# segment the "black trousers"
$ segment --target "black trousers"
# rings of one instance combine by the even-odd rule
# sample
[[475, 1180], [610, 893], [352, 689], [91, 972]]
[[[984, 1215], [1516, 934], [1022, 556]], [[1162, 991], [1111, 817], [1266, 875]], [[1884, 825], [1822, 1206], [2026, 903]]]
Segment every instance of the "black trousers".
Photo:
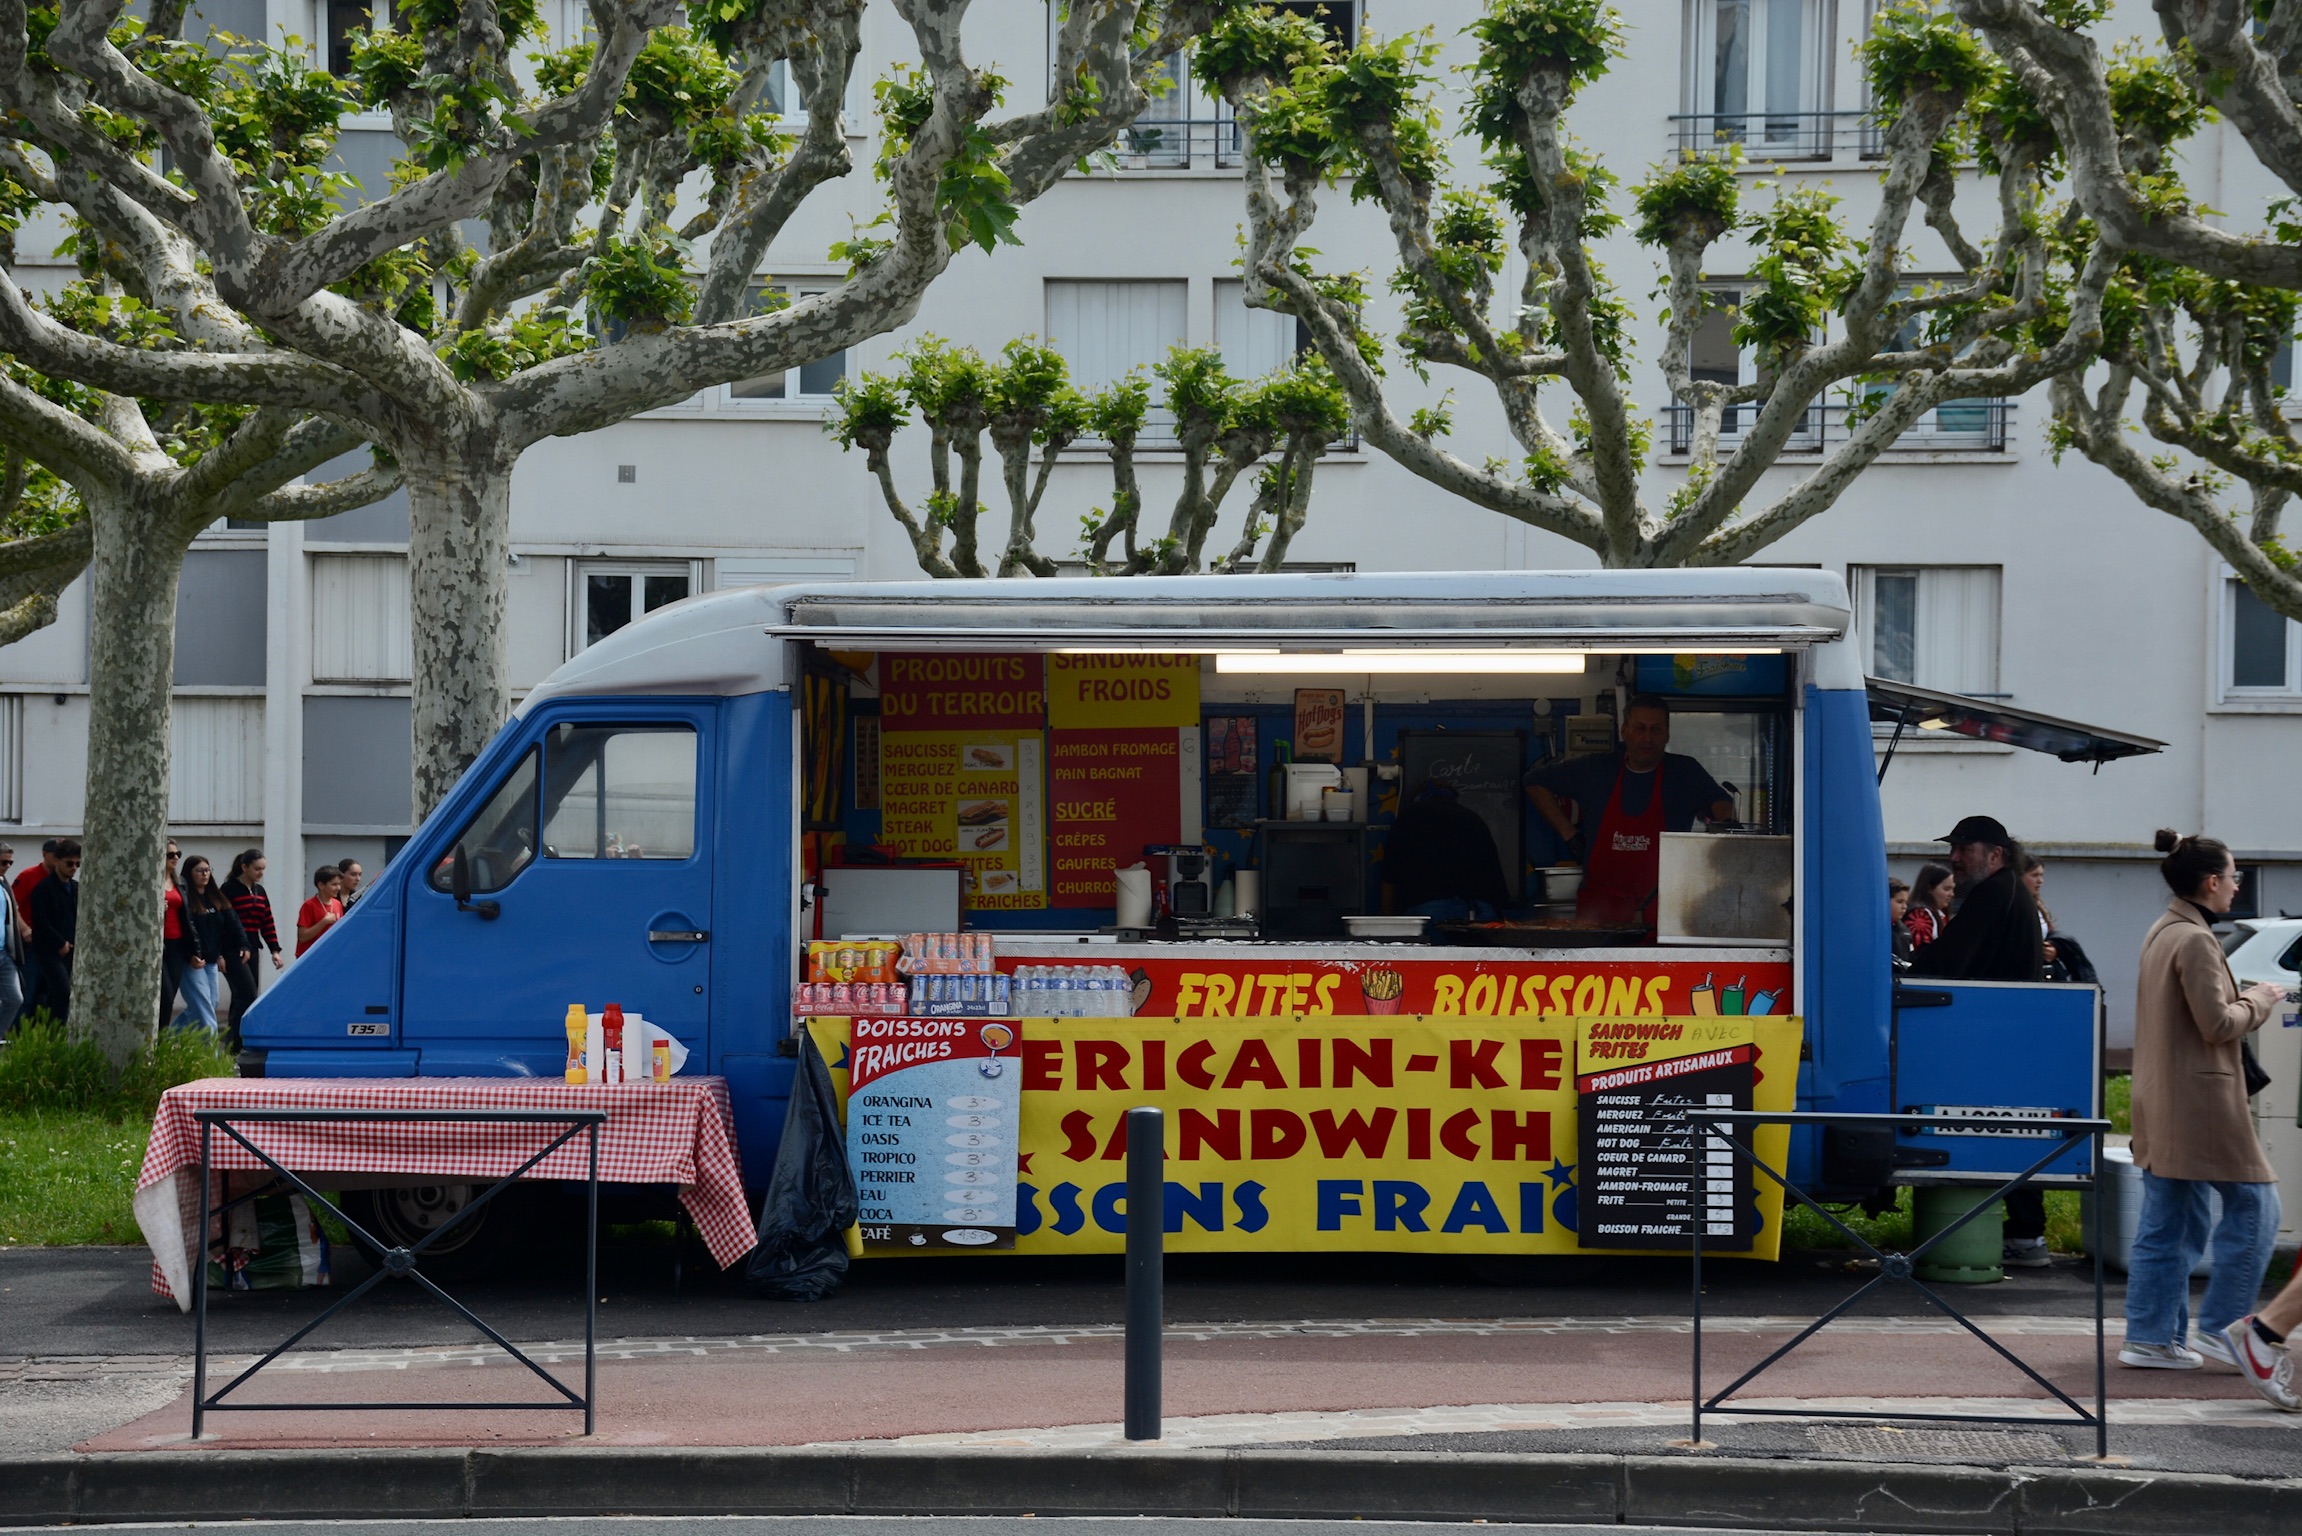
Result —
[[226, 955], [221, 962], [224, 979], [229, 987], [230, 997], [227, 1021], [229, 1039], [237, 1043], [242, 1017], [258, 996], [258, 986], [255, 967], [256, 959], [263, 951], [251, 951], [251, 958], [247, 960], [238, 959], [235, 953]]
[[181, 941], [167, 941], [163, 951], [163, 973], [159, 1000], [158, 1021], [160, 1028], [166, 1029], [172, 1021], [186, 968], [184, 956], [180, 951]]
[[2027, 1186], [2009, 1194], [2004, 1200], [2005, 1214], [2003, 1237], [2011, 1241], [2043, 1238], [2046, 1228], [2046, 1215], [2042, 1190]]
[[43, 955], [40, 964], [39, 994], [35, 1006], [44, 1009], [59, 1023], [68, 1019], [71, 998], [73, 957], [69, 955]]

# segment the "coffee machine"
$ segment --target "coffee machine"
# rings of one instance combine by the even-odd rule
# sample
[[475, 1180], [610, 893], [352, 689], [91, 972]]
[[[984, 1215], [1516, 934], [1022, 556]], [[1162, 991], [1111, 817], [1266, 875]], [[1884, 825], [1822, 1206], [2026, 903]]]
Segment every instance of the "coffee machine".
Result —
[[1193, 922], [1212, 918], [1214, 914], [1213, 858], [1204, 847], [1196, 845], [1152, 845], [1144, 850], [1150, 858], [1163, 862], [1154, 864], [1154, 868], [1164, 868], [1165, 913], [1180, 922]]

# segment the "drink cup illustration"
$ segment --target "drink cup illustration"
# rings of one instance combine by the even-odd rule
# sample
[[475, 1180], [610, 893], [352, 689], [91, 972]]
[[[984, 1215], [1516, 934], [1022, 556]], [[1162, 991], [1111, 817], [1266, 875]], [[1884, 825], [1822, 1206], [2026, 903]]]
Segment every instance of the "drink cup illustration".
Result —
[[1720, 1013], [1730, 1016], [1741, 1016], [1745, 1013], [1746, 982], [1747, 978], [1739, 978], [1734, 982], [1723, 989], [1720, 1002]]
[[1690, 992], [1690, 1012], [1696, 1016], [1716, 1016], [1719, 1012], [1711, 974], [1706, 974], [1705, 979]]

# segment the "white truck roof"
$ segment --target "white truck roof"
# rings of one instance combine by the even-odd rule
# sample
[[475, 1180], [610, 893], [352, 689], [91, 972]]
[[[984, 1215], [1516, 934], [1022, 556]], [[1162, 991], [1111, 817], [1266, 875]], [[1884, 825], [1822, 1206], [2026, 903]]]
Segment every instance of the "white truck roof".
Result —
[[1852, 615], [1844, 581], [1835, 571], [1792, 568], [1729, 568], [1704, 570], [1397, 573], [805, 583], [721, 591], [672, 604], [617, 632], [568, 661], [527, 696], [521, 711], [551, 697], [614, 695], [734, 695], [788, 687], [787, 641], [799, 640], [839, 650], [935, 649], [1030, 650], [1077, 648], [1212, 650], [1231, 644], [1319, 651], [1424, 646], [1590, 650], [1814, 650], [1816, 686], [1849, 690], [1863, 687], [1861, 663], [1844, 642]]

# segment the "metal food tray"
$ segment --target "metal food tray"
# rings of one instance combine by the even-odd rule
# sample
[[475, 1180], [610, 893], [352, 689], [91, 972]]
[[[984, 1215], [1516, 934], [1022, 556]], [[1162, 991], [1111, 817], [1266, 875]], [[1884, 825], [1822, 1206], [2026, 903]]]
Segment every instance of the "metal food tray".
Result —
[[1449, 942], [1464, 946], [1526, 949], [1618, 947], [1646, 944], [1646, 930], [1642, 927], [1610, 928], [1574, 927], [1529, 923], [1451, 923], [1436, 925]]

